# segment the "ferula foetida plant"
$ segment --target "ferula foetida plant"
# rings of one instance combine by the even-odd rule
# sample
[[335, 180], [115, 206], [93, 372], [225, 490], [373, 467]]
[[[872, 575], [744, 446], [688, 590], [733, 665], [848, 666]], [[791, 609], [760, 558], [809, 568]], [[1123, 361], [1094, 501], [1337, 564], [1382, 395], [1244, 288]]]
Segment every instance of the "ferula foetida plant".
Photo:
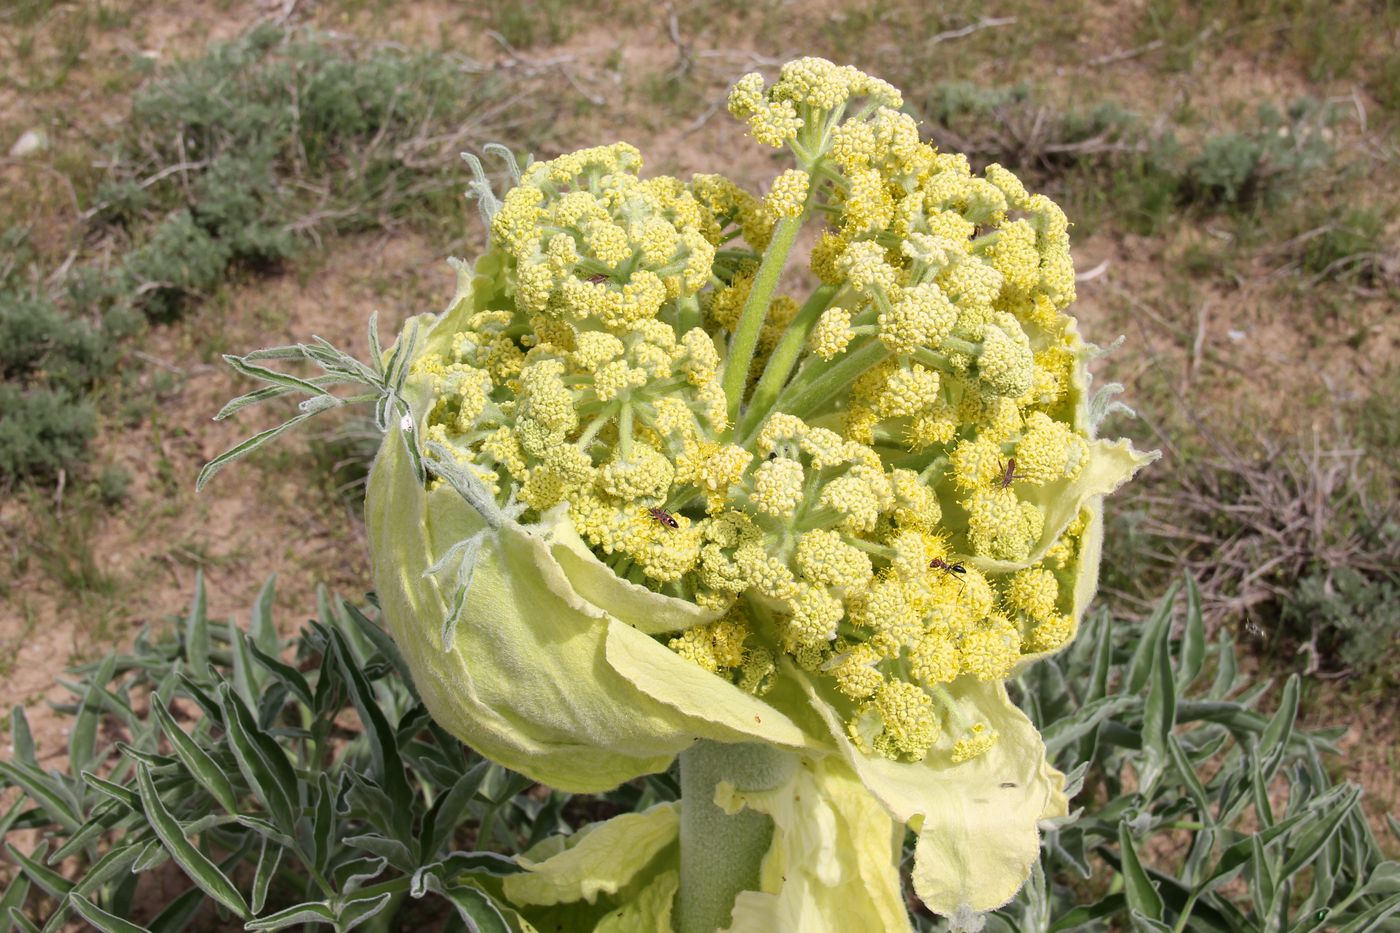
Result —
[[[1007, 696], [1007, 678], [1070, 641], [1097, 581], [1102, 499], [1149, 459], [1124, 442], [1095, 438], [1105, 396], [1091, 397], [1086, 363], [1094, 354], [1066, 312], [1076, 296], [1067, 218], [998, 164], [973, 173], [966, 158], [925, 144], [894, 87], [851, 68], [812, 58], [789, 62], [772, 85], [752, 73], [733, 86], [728, 107], [760, 145], [787, 149], [795, 160], [758, 194], [720, 175], [644, 176], [640, 152], [620, 142], [525, 165], [499, 200], [479, 181], [490, 244], [475, 264], [459, 264], [459, 289], [444, 313], [413, 319], [395, 351], [380, 410], [387, 435], [369, 481], [366, 507], [379, 600], [433, 716], [478, 750], [537, 780], [569, 790], [598, 791], [680, 760], [684, 799], [539, 859], [513, 884], [522, 904], [555, 904], [646, 877], [636, 908], [683, 931], [906, 928], [894, 854], [905, 825], [920, 834], [912, 885], [931, 910], [966, 917], [1012, 898], [1038, 854], [1038, 821], [1065, 815], [1064, 777], [1047, 765], [1040, 737]], [[607, 851], [611, 832], [621, 855], [568, 896], [584, 848]], [[717, 865], [750, 865], [748, 877], [720, 879]], [[656, 845], [627, 848], [642, 825]]]

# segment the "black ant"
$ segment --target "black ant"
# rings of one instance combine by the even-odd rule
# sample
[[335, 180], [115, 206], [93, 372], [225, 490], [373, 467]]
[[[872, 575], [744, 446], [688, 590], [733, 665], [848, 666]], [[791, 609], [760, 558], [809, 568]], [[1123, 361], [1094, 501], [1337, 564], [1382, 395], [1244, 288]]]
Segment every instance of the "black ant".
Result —
[[652, 517], [658, 522], [670, 528], [675, 529], [679, 529], [679, 524], [675, 518], [670, 513], [663, 509], [658, 507], [649, 507], [648, 511]]
[[1005, 464], [1000, 467], [1002, 474], [1000, 478], [1000, 488], [1004, 489], [1009, 488], [1013, 481], [1025, 479], [1024, 475], [1015, 473], [1016, 461], [1014, 458], [1009, 458]]

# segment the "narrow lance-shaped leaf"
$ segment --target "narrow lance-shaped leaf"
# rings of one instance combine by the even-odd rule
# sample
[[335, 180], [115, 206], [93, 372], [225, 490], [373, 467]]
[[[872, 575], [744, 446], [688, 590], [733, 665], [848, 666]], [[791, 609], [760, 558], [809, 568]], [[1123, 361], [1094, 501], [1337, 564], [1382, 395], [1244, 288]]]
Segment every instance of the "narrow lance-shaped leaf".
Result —
[[113, 878], [129, 870], [144, 850], [144, 843], [136, 842], [113, 848], [88, 869], [75, 885], [71, 894], [87, 896], [96, 893]]
[[313, 814], [312, 829], [312, 838], [314, 845], [314, 862], [318, 871], [325, 872], [333, 851], [335, 820], [333, 796], [334, 792], [327, 775], [323, 772], [317, 775], [316, 798]]
[[1198, 816], [1209, 825], [1214, 825], [1209, 796], [1188, 756], [1175, 735], [1167, 735], [1167, 750], [1179, 778], [1196, 806]]
[[1256, 913], [1262, 916], [1272, 911], [1276, 898], [1278, 877], [1270, 853], [1256, 835], [1251, 838], [1250, 886]]
[[116, 656], [110, 654], [105, 657], [97, 671], [92, 675], [86, 691], [80, 701], [77, 715], [71, 729], [69, 744], [70, 769], [78, 771], [92, 766], [96, 755], [96, 736], [103, 706], [101, 685], [108, 683], [112, 679], [115, 668]]
[[136, 813], [143, 812], [139, 795], [126, 786], [109, 781], [85, 770], [81, 775], [90, 786]]
[[0, 777], [23, 790], [26, 795], [45, 809], [45, 815], [71, 833], [77, 831], [83, 822], [76, 802], [54, 778], [26, 765], [16, 762], [0, 761]]
[[384, 354], [378, 330], [378, 310], [370, 312], [367, 327], [367, 343], [369, 350], [370, 364], [375, 371], [382, 379], [384, 372]]
[[1259, 738], [1259, 752], [1262, 759], [1261, 769], [1265, 780], [1272, 778], [1282, 761], [1288, 745], [1293, 735], [1300, 702], [1300, 681], [1297, 674], [1292, 674], [1286, 683], [1280, 699], [1278, 708]]
[[280, 642], [272, 613], [275, 600], [276, 586], [276, 574], [271, 574], [260, 589], [252, 609], [250, 623], [250, 631], [254, 646], [269, 655], [278, 654]]
[[337, 914], [337, 928], [342, 931], [351, 931], [381, 913], [390, 903], [392, 896], [391, 892], [384, 892], [379, 894], [347, 899], [341, 906]]
[[187, 839], [179, 823], [169, 812], [160, 798], [148, 769], [142, 764], [137, 771], [137, 784], [150, 825], [172, 857], [192, 881], [213, 898], [241, 917], [246, 918], [249, 913], [247, 903], [228, 877]]
[[1396, 894], [1374, 905], [1337, 930], [1336, 933], [1368, 933], [1389, 929], [1381, 925], [1384, 921], [1400, 913], [1400, 894]]
[[377, 775], [394, 807], [392, 819], [400, 839], [407, 843], [411, 837], [412, 812], [411, 807], [412, 792], [408, 786], [394, 731], [385, 718], [371, 687], [356, 663], [344, 638], [338, 630], [331, 629], [330, 634], [334, 648], [351, 688], [351, 698], [362, 721], [366, 724]]
[[299, 391], [309, 395], [330, 395], [328, 391], [314, 381], [305, 379], [260, 366], [242, 357], [226, 353], [223, 358], [228, 365], [240, 374], [266, 382], [291, 391]]
[[314, 706], [314, 699], [310, 686], [300, 671], [265, 653], [255, 643], [249, 645], [252, 658], [279, 678], [296, 697], [300, 701], [308, 707]]
[[1072, 715], [1055, 721], [1044, 729], [1042, 735], [1048, 752], [1052, 759], [1071, 743], [1089, 735], [1106, 719], [1134, 705], [1134, 699], [1129, 697], [1114, 696], [1099, 699], [1083, 706]]
[[228, 465], [246, 456], [292, 428], [313, 416], [316, 412], [304, 412], [293, 417], [282, 424], [259, 433], [236, 445], [208, 462], [202, 469], [196, 481], [196, 492], [201, 491], [216, 474]]
[[197, 676], [203, 677], [209, 665], [210, 651], [210, 644], [207, 613], [207, 597], [202, 568], [196, 572], [195, 593], [186, 619], [185, 634], [185, 644], [186, 656], [193, 673]]
[[457, 910], [458, 915], [472, 933], [510, 933], [510, 927], [488, 895], [476, 888], [464, 885], [452, 886], [444, 886], [435, 876], [428, 881], [429, 888], [448, 900]]
[[262, 841], [251, 892], [250, 906], [254, 914], [261, 913], [264, 908], [270, 884], [277, 871], [283, 852], [283, 847], [264, 837]]
[[246, 931], [265, 931], [278, 930], [305, 924], [321, 923], [332, 925], [336, 924], [336, 913], [328, 903], [323, 901], [305, 903], [289, 907], [265, 917], [250, 921], [243, 926]]
[[348, 602], [341, 600], [341, 608], [346, 617], [353, 621], [360, 631], [391, 664], [415, 701], [420, 698], [413, 684], [411, 673], [400, 651], [386, 632], [356, 607]]
[[1111, 618], [1107, 613], [1102, 613], [1096, 626], [1096, 638], [1093, 655], [1091, 680], [1086, 695], [1086, 703], [1107, 696], [1109, 674], [1112, 658], [1112, 634], [1113, 628]]
[[1171, 665], [1167, 631], [1164, 627], [1158, 634], [1152, 665], [1152, 678], [1144, 714], [1143, 736], [1145, 744], [1159, 753], [1163, 759], [1167, 757], [1167, 742], [1176, 723], [1176, 686]]
[[227, 684], [220, 684], [219, 691], [224, 710], [229, 742], [242, 773], [255, 793], [268, 809], [274, 821], [286, 834], [294, 833], [295, 810], [298, 805], [296, 777], [282, 749], [260, 730], [247, 708]]
[[191, 775], [229, 813], [237, 813], [237, 796], [232, 784], [223, 770], [203, 748], [183, 731], [163, 703], [156, 699], [151, 704], [154, 713], [173, 749]]
[[384, 383], [374, 367], [368, 366], [358, 359], [336, 347], [324, 338], [313, 335], [314, 345], [306, 345], [305, 350], [308, 357], [327, 370], [353, 374], [366, 386], [382, 388]]
[[1083, 929], [1092, 922], [1113, 916], [1122, 912], [1126, 905], [1126, 896], [1120, 893], [1109, 895], [1090, 905], [1077, 906], [1061, 914], [1049, 927], [1047, 933], [1066, 933]]
[[1135, 694], [1140, 693], [1148, 684], [1153, 668], [1153, 661], [1163, 630], [1169, 626], [1172, 604], [1180, 583], [1174, 583], [1152, 614], [1144, 624], [1134, 653], [1129, 665], [1125, 680], [1124, 693]]
[[12, 908], [9, 913], [9, 921], [12, 926], [21, 933], [41, 933], [40, 928], [30, 920], [17, 908]]
[[1161, 896], [1141, 865], [1129, 827], [1126, 823], [1120, 823], [1118, 829], [1122, 866], [1124, 890], [1129, 908], [1149, 919], [1159, 921], [1163, 919], [1164, 906]]
[[10, 742], [14, 760], [37, 767], [37, 761], [34, 741], [24, 708], [20, 705], [16, 705], [11, 712], [11, 721]]
[[[452, 832], [462, 820], [475, 796], [487, 771], [487, 762], [482, 761], [463, 774], [446, 794], [441, 795], [434, 805], [425, 824], [421, 839], [420, 860], [425, 863], [436, 857], [443, 845], [450, 842]], [[427, 827], [431, 821], [431, 830]]]
[[61, 900], [72, 890], [74, 884], [60, 874], [45, 866], [43, 861], [49, 847], [46, 841], [39, 845], [32, 856], [23, 853], [10, 843], [5, 843], [5, 849], [31, 881], [51, 896]]
[[[214, 421], [224, 421], [245, 408], [288, 395], [298, 389], [280, 385], [271, 385], [244, 394], [227, 402], [214, 417]], [[360, 382], [341, 373], [327, 373], [306, 380], [321, 390], [334, 386]]]
[[1194, 578], [1188, 575], [1185, 581], [1185, 614], [1180, 651], [1180, 660], [1177, 673], [1177, 684], [1179, 691], [1184, 691], [1198, 676], [1204, 663], [1205, 655], [1205, 635], [1200, 592]]
[[11, 880], [0, 897], [0, 920], [7, 920], [10, 910], [22, 910], [29, 892], [31, 885], [27, 875], [22, 872], [17, 872]]
[[262, 696], [262, 689], [249, 647], [247, 636], [241, 629], [232, 628], [229, 648], [232, 662], [232, 673], [229, 679], [234, 689], [250, 707], [256, 706]]
[[151, 933], [148, 929], [116, 916], [102, 909], [82, 895], [74, 894], [69, 897], [69, 903], [78, 914], [101, 933]]
[[1331, 803], [1327, 809], [1315, 816], [1308, 826], [1294, 839], [1288, 857], [1280, 871], [1280, 878], [1290, 878], [1313, 861], [1353, 811], [1360, 797], [1360, 789], [1347, 784], [1345, 795]]

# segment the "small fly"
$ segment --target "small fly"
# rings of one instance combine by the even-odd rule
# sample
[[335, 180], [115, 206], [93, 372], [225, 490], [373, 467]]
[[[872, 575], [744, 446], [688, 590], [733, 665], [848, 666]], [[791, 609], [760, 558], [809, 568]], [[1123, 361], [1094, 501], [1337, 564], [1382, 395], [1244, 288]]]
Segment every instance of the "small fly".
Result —
[[1016, 462], [1015, 458], [1009, 458], [1005, 464], [1000, 467], [1002, 474], [1000, 478], [1000, 488], [1004, 489], [1009, 488], [1014, 481], [1027, 478], [1015, 472]]
[[657, 507], [649, 507], [648, 511], [652, 518], [661, 524], [673, 529], [679, 529], [679, 524], [673, 515], [661, 508]]

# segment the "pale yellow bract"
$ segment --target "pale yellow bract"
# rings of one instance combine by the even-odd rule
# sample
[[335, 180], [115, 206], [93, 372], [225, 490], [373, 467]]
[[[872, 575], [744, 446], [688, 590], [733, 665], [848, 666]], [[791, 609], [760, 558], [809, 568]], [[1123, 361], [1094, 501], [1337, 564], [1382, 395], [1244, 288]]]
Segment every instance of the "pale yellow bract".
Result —
[[[912, 879], [918, 895], [937, 913], [992, 910], [1013, 896], [1039, 853], [1038, 821], [1066, 814], [1062, 775], [1049, 766], [1039, 734], [1007, 696], [1006, 678], [1070, 641], [1097, 581], [1104, 498], [1150, 459], [1123, 442], [1097, 439], [1086, 370], [1089, 348], [1064, 310], [1075, 296], [1065, 216], [997, 165], [977, 177], [963, 159], [922, 144], [894, 89], [856, 71], [804, 58], [767, 88], [757, 75], [739, 82], [730, 106], [764, 144], [789, 146], [799, 161], [761, 199], [716, 176], [642, 179], [632, 146], [599, 147], [529, 166], [494, 218], [489, 252], [459, 273], [458, 293], [443, 314], [421, 317], [404, 399], [413, 412], [387, 436], [368, 482], [367, 517], [383, 614], [435, 719], [487, 756], [538, 781], [571, 791], [600, 791], [663, 768], [695, 742], [762, 743], [802, 762], [786, 784], [760, 792], [719, 791], [717, 803], [769, 814], [776, 828], [757, 889], [739, 896], [733, 930], [904, 928], [894, 844], [906, 824], [920, 836]], [[665, 929], [676, 879], [663, 808], [640, 815], [661, 842], [616, 871], [646, 877], [626, 915], [596, 929]], [[631, 884], [588, 875], [582, 856], [556, 852], [506, 887], [525, 905], [584, 899]], [[820, 285], [805, 302], [775, 292], [798, 227], [816, 216], [830, 224], [811, 260]], [[606, 851], [619, 828], [600, 825], [576, 845]], [[430, 462], [425, 485], [407, 451], [414, 444]]]

